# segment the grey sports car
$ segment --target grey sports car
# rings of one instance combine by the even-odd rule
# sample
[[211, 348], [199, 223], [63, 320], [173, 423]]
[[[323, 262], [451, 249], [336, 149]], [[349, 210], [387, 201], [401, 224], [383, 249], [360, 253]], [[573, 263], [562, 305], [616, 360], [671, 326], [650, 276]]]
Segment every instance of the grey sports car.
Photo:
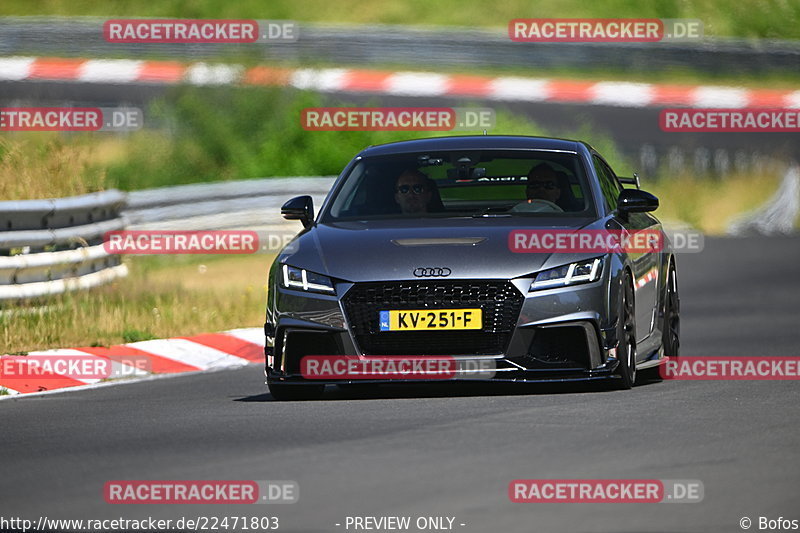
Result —
[[[344, 358], [350, 361], [452, 359], [460, 363], [449, 375], [423, 374], [429, 381], [469, 379], [516, 382], [576, 381], [604, 379], [621, 388], [633, 387], [639, 371], [654, 369], [679, 351], [679, 302], [675, 258], [666, 239], [648, 248], [626, 246], [582, 247], [590, 241], [569, 240], [570, 235], [634, 235], [638, 232], [661, 233], [661, 223], [649, 213], [658, 207], [658, 198], [639, 189], [638, 178], [618, 178], [600, 154], [585, 142], [535, 137], [486, 135], [421, 139], [368, 147], [353, 158], [337, 179], [316, 216], [310, 196], [293, 197], [281, 208], [284, 218], [302, 221], [304, 229], [279, 253], [270, 270], [265, 328], [267, 384], [275, 400], [321, 397], [326, 384], [406, 382], [401, 375], [307, 374], [304, 358]], [[556, 247], [543, 248], [549, 237]]]

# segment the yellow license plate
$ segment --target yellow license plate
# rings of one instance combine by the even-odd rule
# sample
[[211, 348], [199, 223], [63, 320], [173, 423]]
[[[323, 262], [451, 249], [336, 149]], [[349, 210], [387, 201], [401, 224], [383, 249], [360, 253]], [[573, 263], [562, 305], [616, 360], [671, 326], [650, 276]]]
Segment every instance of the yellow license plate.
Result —
[[465, 330], [482, 329], [482, 311], [479, 307], [472, 309], [447, 309], [425, 310], [388, 310], [379, 312], [380, 331], [442, 330]]

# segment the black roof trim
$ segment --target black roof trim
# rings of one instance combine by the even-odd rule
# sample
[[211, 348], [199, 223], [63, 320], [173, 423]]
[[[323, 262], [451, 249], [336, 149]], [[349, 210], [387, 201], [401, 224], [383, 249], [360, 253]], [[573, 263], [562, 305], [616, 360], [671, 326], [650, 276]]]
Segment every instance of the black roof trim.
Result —
[[487, 135], [471, 135], [469, 136], [453, 136], [416, 139], [371, 146], [363, 150], [359, 155], [368, 157], [373, 156], [441, 150], [476, 150], [487, 149], [504, 150], [560, 150], [578, 153], [580, 145], [587, 146], [580, 141], [552, 138], [527, 136]]

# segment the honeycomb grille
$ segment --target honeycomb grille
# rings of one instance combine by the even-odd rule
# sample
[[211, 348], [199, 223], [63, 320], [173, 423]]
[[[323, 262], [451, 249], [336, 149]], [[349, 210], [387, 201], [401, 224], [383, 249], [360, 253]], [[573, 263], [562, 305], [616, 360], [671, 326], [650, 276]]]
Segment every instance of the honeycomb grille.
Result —
[[[506, 281], [436, 281], [383, 282], [355, 284], [343, 298], [344, 309], [350, 326], [362, 353], [368, 355], [477, 355], [502, 354], [506, 350], [517, 321], [524, 297], [512, 284]], [[483, 316], [483, 330], [386, 332], [379, 331], [379, 312], [383, 310], [428, 309], [456, 309], [461, 308], [481, 308]]]

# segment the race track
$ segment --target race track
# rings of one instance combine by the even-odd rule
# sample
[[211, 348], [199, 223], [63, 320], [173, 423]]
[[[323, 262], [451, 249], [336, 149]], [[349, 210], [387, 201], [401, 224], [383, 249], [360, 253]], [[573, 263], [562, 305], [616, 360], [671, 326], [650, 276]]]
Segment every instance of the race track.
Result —
[[[800, 419], [798, 382], [655, 382], [627, 391], [610, 391], [598, 386], [498, 387], [494, 386], [385, 388], [377, 396], [332, 390], [322, 402], [277, 403], [266, 393], [261, 367], [161, 379], [104, 388], [0, 401], [3, 436], [0, 457], [0, 516], [86, 518], [274, 515], [280, 517], [280, 531], [343, 532], [345, 516], [452, 516], [457, 532], [736, 532], [744, 515], [756, 522], [759, 517], [800, 519], [797, 490], [800, 485], [800, 449], [796, 435]], [[799, 356], [800, 321], [800, 237], [786, 238], [707, 239], [705, 252], [678, 256], [682, 309], [682, 351], [686, 356], [729, 355]], [[201, 506], [109, 505], [103, 499], [104, 482], [125, 479], [208, 479], [297, 480], [301, 500], [293, 505]], [[511, 504], [506, 493], [510, 481], [521, 478], [589, 479], [593, 478], [696, 479], [704, 482], [705, 500], [689, 504]]]

